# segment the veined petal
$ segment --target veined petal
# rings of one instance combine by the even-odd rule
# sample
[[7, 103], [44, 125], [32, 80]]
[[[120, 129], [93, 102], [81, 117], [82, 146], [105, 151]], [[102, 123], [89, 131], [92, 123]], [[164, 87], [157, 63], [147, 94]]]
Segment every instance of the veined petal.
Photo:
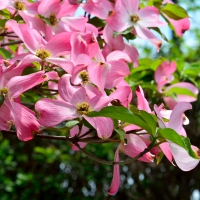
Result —
[[38, 120], [41, 125], [47, 127], [52, 127], [60, 123], [65, 120], [68, 120], [73, 119], [78, 117], [79, 115], [77, 112], [77, 108], [73, 105], [69, 103], [63, 101], [51, 99], [43, 98], [45, 99], [42, 99], [35, 104], [35, 109], [39, 115], [39, 119]]
[[58, 0], [42, 0], [38, 7], [38, 13], [43, 16], [47, 18], [49, 18], [51, 14], [55, 14], [55, 15], [59, 12], [61, 7], [60, 5], [60, 1]]
[[134, 26], [137, 36], [143, 39], [147, 39], [148, 40], [153, 44], [154, 44], [158, 51], [159, 51], [162, 44], [162, 40], [161, 40], [157, 38], [156, 37], [148, 28], [144, 27], [138, 23], [134, 25]]
[[7, 85], [7, 86], [9, 90], [9, 97], [15, 98], [17, 97], [24, 92], [45, 81], [47, 78], [44, 73], [44, 71], [40, 71], [35, 73], [23, 76], [16, 76], [10, 79], [10, 80]]
[[143, 90], [141, 86], [138, 86], [137, 90], [136, 88], [137, 101], [137, 105], [138, 109], [143, 110], [149, 113], [151, 113], [151, 108], [150, 110], [149, 104], [144, 95], [144, 94]]
[[171, 163], [173, 159], [172, 153], [170, 149], [169, 143], [166, 142], [159, 145], [159, 146], [164, 154]]
[[138, 0], [133, 0], [135, 1], [131, 0], [125, 0], [127, 1], [120, 0], [124, 5], [125, 6], [127, 10], [130, 15], [132, 14], [136, 14], [134, 13], [138, 12], [140, 5], [140, 1]]
[[[179, 146], [174, 143], [170, 142], [169, 141], [170, 148], [172, 152], [174, 159], [177, 165], [181, 170], [185, 171], [189, 171], [196, 167], [198, 164], [200, 160], [199, 159], [195, 159], [189, 156], [188, 152], [186, 150]], [[199, 151], [197, 147], [192, 146], [193, 150]]]
[[47, 60], [45, 61], [50, 62], [60, 67], [67, 72], [67, 73], [72, 74], [72, 71], [74, 67], [73, 63], [68, 60], [64, 58], [56, 57], [50, 57], [45, 59]]
[[72, 86], [70, 81], [71, 79], [71, 75], [67, 74], [66, 74], [62, 76], [58, 84], [58, 90], [61, 97], [66, 101], [71, 103], [76, 106], [77, 103], [84, 102], [86, 99], [86, 93], [85, 89], [81, 86]]
[[190, 103], [186, 102], [181, 102], [177, 104], [173, 110], [170, 116], [169, 125], [168, 123], [168, 128], [171, 128], [178, 132], [182, 129], [183, 119], [183, 113], [187, 110], [192, 109], [192, 107]]
[[[133, 134], [126, 134], [125, 137], [127, 140], [127, 144], [125, 145], [121, 142], [118, 148], [118, 149], [127, 155], [133, 158], [137, 156], [140, 153], [144, 151], [147, 147], [146, 143], [138, 136]], [[138, 159], [139, 160], [145, 162], [153, 162], [154, 158], [154, 156], [149, 152], [148, 152]]]
[[113, 121], [112, 119], [105, 117], [96, 117], [90, 118], [84, 115], [83, 117], [97, 130], [97, 134], [99, 138], [106, 139], [110, 138], [112, 134], [114, 128]]
[[62, 32], [64, 33], [60, 33], [54, 36], [47, 44], [45, 48], [46, 49], [50, 51], [51, 54], [52, 52], [52, 56], [59, 56], [70, 52], [71, 51], [71, 47], [70, 43], [71, 33], [69, 32]]
[[6, 102], [10, 100], [7, 98], [6, 98], [4, 103], [0, 106], [0, 130], [10, 130], [12, 123], [12, 119], [10, 107], [8, 107], [6, 106]]
[[89, 77], [92, 83], [94, 83], [99, 89], [103, 94], [104, 92], [105, 86], [107, 78], [108, 75], [111, 69], [111, 65], [107, 63], [98, 64], [97, 62], [97, 64], [93, 64], [88, 66], [88, 69]]
[[116, 50], [114, 51], [113, 51], [107, 56], [106, 60], [109, 61], [114, 61], [121, 60], [129, 62], [131, 62], [131, 60], [128, 54], [122, 51]]
[[15, 126], [17, 130], [17, 135], [19, 139], [23, 141], [27, 141], [33, 139], [35, 132], [38, 132], [40, 127], [40, 125], [37, 120], [33, 111], [20, 104], [13, 101], [10, 101], [10, 105], [12, 110], [12, 115]]

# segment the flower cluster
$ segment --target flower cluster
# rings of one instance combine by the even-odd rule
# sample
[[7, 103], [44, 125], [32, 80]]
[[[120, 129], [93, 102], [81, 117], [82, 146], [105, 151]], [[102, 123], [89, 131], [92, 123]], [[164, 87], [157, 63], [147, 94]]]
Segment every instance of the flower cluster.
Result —
[[[157, 30], [168, 23], [173, 24], [177, 36], [182, 36], [183, 32], [189, 29], [189, 22], [187, 14], [181, 18], [174, 19], [174, 15], [169, 15], [170, 6], [178, 6], [167, 0], [154, 5], [153, 1], [146, 5], [137, 0], [88, 0], [84, 2], [76, 0], [43, 0], [39, 1], [17, 0], [0, 0], [0, 9], [5, 15], [0, 16], [5, 23], [0, 34], [3, 38], [0, 46], [12, 55], [9, 59], [1, 56], [0, 63], [0, 131], [16, 131], [18, 138], [23, 141], [27, 141], [42, 134], [44, 130], [71, 122], [69, 134], [66, 130], [66, 136], [72, 143], [72, 150], [82, 150], [86, 145], [88, 141], [115, 142], [119, 143], [115, 154], [113, 179], [109, 192], [112, 195], [116, 193], [119, 187], [119, 152], [122, 152], [135, 160], [146, 162], [152, 162], [163, 153], [173, 164], [173, 158], [178, 167], [186, 171], [193, 169], [199, 163], [199, 149], [188, 142], [185, 146], [181, 141], [188, 138], [182, 125], [188, 122], [183, 112], [191, 108], [190, 102], [195, 101], [199, 90], [191, 83], [185, 82], [172, 82], [174, 78], [173, 74], [176, 70], [176, 62], [165, 61], [158, 66], [154, 74], [154, 84], [157, 88], [157, 92], [163, 96], [164, 100], [171, 110], [165, 110], [163, 104], [159, 108], [156, 104], [152, 111], [141, 86], [137, 85], [136, 91], [127, 80], [133, 69], [139, 68], [139, 54], [136, 48], [125, 39], [128, 34], [131, 38], [138, 37], [150, 41], [158, 52], [162, 45], [162, 40], [156, 36], [152, 30]], [[85, 15], [76, 17], [75, 13], [79, 7], [85, 11]], [[28, 92], [37, 97], [28, 104]], [[14, 51], [9, 47], [13, 44], [18, 44]], [[133, 108], [133, 98], [137, 99], [137, 105]], [[160, 14], [165, 18], [166, 22], [160, 20]], [[176, 94], [174, 99], [172, 93]], [[181, 92], [177, 93], [178, 88]]]

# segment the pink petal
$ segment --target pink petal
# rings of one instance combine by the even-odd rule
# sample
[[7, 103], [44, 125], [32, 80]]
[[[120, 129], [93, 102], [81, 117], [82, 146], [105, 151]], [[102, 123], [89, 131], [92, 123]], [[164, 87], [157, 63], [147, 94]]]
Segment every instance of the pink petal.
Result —
[[9, 90], [9, 97], [15, 98], [17, 97], [24, 92], [45, 81], [48, 78], [44, 75], [44, 71], [40, 71], [35, 73], [23, 76], [16, 76], [10, 79], [10, 80], [7, 85], [7, 86]]
[[[189, 171], [196, 167], [198, 164], [200, 160], [199, 159], [195, 159], [189, 156], [188, 152], [186, 150], [179, 146], [174, 143], [170, 142], [169, 141], [171, 151], [172, 151], [173, 156], [176, 163], [179, 168], [184, 171]], [[195, 148], [194, 145], [192, 148], [197, 150], [199, 148]]]
[[[114, 165], [113, 170], [113, 178], [108, 192], [111, 196], [112, 195], [116, 194], [119, 188], [120, 184], [120, 172], [119, 165], [115, 164], [117, 165]], [[119, 150], [117, 149], [115, 153], [115, 157], [114, 160], [115, 162], [119, 162]]]
[[112, 95], [108, 96], [114, 100], [118, 100], [123, 106], [128, 108], [130, 103], [132, 99], [132, 91], [130, 87], [131, 86], [123, 86], [118, 88], [116, 88], [118, 89], [113, 92], [110, 94]]
[[159, 13], [157, 9], [158, 8], [152, 7], [148, 6], [150, 7], [145, 7], [138, 11], [138, 13], [137, 13], [141, 20], [138, 21], [138, 24], [142, 25], [140, 26], [149, 27], [158, 27], [167, 25], [167, 23], [165, 22], [160, 21], [159, 18]]
[[122, 51], [116, 50], [114, 51], [113, 51], [107, 56], [106, 60], [109, 61], [115, 61], [120, 60], [124, 61], [131, 62], [131, 60], [128, 54]]
[[183, 113], [187, 110], [192, 109], [192, 107], [190, 103], [186, 102], [181, 102], [177, 104], [173, 110], [170, 116], [169, 125], [168, 123], [168, 128], [171, 128], [178, 132], [182, 129], [183, 119]]
[[56, 100], [44, 98], [45, 99], [42, 99], [35, 104], [35, 109], [39, 115], [39, 119], [38, 120], [41, 125], [47, 127], [52, 127], [56, 125], [57, 125], [63, 121], [73, 119], [78, 117], [80, 115], [78, 114], [77, 113], [77, 108], [71, 104], [68, 103], [63, 101]]
[[112, 119], [105, 117], [98, 117], [90, 118], [84, 115], [83, 117], [97, 130], [97, 134], [99, 138], [106, 139], [110, 138], [112, 134], [114, 127]]
[[48, 62], [52, 62], [51, 63], [56, 65], [60, 67], [68, 73], [71, 74], [74, 67], [73, 63], [68, 60], [64, 58], [56, 57], [48, 57], [50, 58], [46, 58], [47, 63]]
[[125, 76], [127, 76], [131, 73], [130, 72], [128, 65], [124, 62], [120, 60], [116, 61], [110, 61], [107, 63], [111, 64], [111, 69], [107, 77], [105, 88], [110, 89], [116, 86], [120, 81], [124, 80]]
[[59, 56], [64, 54], [70, 51], [71, 51], [71, 47], [70, 43], [71, 33], [65, 32], [61, 33], [60, 33], [55, 36], [47, 43], [46, 48], [48, 50], [52, 53], [53, 56]]
[[107, 77], [111, 69], [111, 65], [107, 63], [102, 63], [104, 64], [93, 64], [88, 66], [88, 69], [89, 77], [92, 83], [94, 83], [99, 89], [103, 94], [104, 92], [105, 85], [106, 83]]
[[117, 1], [117, 4], [115, 5], [115, 9], [110, 13], [106, 19], [107, 22], [110, 27], [111, 28], [116, 31], [118, 32], [122, 32], [126, 30], [128, 28], [132, 26], [131, 23], [130, 19], [130, 15], [127, 11], [126, 7], [124, 5], [121, 1]]
[[140, 1], [138, 0], [133, 0], [135, 1], [131, 0], [125, 0], [127, 1], [120, 0], [124, 5], [125, 6], [127, 10], [130, 15], [135, 14], [139, 9], [140, 5]]
[[148, 28], [144, 27], [138, 23], [134, 25], [137, 36], [143, 39], [146, 39], [150, 41], [157, 49], [157, 51], [159, 51], [162, 44], [162, 40], [161, 40], [157, 38], [156, 37]]
[[72, 86], [70, 82], [71, 78], [72, 77], [68, 74], [66, 74], [62, 76], [58, 84], [58, 90], [61, 97], [66, 101], [71, 103], [76, 106], [76, 104], [80, 102], [84, 102], [86, 99], [86, 93], [85, 89], [81, 86]]
[[38, 9], [38, 13], [43, 16], [47, 18], [49, 18], [52, 13], [56, 15], [59, 12], [60, 8], [60, 1], [58, 0], [44, 0], [39, 4]]
[[136, 88], [137, 101], [137, 105], [138, 109], [143, 110], [149, 113], [151, 113], [151, 108], [150, 110], [149, 104], [144, 95], [143, 88], [142, 90], [141, 86], [138, 86], [137, 90]]
[[13, 101], [11, 101], [10, 104], [12, 111], [12, 115], [15, 126], [17, 130], [17, 135], [19, 139], [23, 141], [27, 141], [33, 139], [35, 132], [36, 134], [39, 130], [40, 126], [35, 116], [35, 113], [31, 110], [20, 104]]
[[7, 100], [8, 101], [9, 101], [7, 97], [5, 100], [6, 102], [5, 101], [0, 107], [0, 114], [1, 112], [0, 119], [0, 130], [10, 130], [12, 123], [12, 118], [11, 114], [10, 107], [7, 107], [6, 104]]
[[[147, 147], [146, 143], [138, 136], [133, 134], [126, 134], [125, 138], [127, 139], [127, 144], [123, 145], [125, 144], [121, 142], [118, 148], [119, 148], [120, 152], [121, 151], [127, 155], [133, 158], [137, 156], [140, 153], [144, 151]], [[139, 160], [145, 162], [153, 162], [154, 158], [154, 156], [149, 152], [148, 152], [138, 159]]]
[[171, 163], [173, 159], [173, 158], [171, 150], [168, 142], [166, 142], [159, 145], [159, 146], [164, 154]]

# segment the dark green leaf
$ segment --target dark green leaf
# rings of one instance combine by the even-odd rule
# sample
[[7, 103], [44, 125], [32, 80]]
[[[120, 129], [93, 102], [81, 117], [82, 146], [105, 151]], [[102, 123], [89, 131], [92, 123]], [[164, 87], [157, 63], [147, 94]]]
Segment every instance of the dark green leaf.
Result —
[[156, 131], [156, 122], [154, 118], [153, 118], [151, 114], [147, 113], [146, 111], [140, 110], [139, 114], [148, 125], [151, 129], [151, 134], [154, 135], [155, 135]]
[[154, 28], [150, 28], [152, 29], [158, 33], [159, 33], [162, 38], [166, 41], [169, 42], [166, 36], [161, 32], [159, 28], [155, 27]]
[[1, 106], [4, 102], [4, 99], [5, 101], [4, 95], [0, 95], [0, 108]]
[[94, 17], [92, 18], [87, 22], [97, 27], [103, 27], [107, 24], [106, 23], [105, 21], [100, 19], [96, 17]]
[[131, 27], [127, 29], [123, 32], [114, 32], [114, 37], [118, 36], [119, 35], [125, 35], [131, 32], [134, 28], [135, 27]]
[[136, 125], [144, 129], [149, 133], [152, 131], [150, 127], [135, 114], [131, 113], [128, 109], [122, 106], [117, 106], [119, 107], [114, 106], [104, 107], [101, 111], [98, 112], [94, 111], [87, 114], [88, 117], [98, 117], [96, 116], [108, 117], [113, 119], [122, 120], [120, 121], [131, 123]]
[[115, 129], [115, 130], [117, 133], [120, 139], [124, 144], [125, 142], [124, 138], [125, 134], [125, 131], [122, 129]]
[[2, 55], [4, 59], [8, 59], [11, 58], [12, 54], [10, 52], [3, 48], [0, 48], [0, 55]]

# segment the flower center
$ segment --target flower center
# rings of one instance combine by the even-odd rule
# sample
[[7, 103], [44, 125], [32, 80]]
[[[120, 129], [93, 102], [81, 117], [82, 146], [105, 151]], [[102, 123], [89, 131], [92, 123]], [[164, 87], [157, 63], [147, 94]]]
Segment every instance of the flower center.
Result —
[[24, 3], [19, 1], [17, 1], [14, 3], [14, 7], [18, 10], [23, 10], [21, 11], [26, 10], [26, 7]]
[[89, 80], [88, 72], [86, 71], [81, 71], [79, 74], [82, 80], [83, 84], [86, 84]]
[[83, 103], [78, 103], [77, 108], [77, 112], [82, 115], [83, 114], [87, 114], [87, 113], [92, 111], [90, 107], [89, 108], [89, 103], [85, 102], [81, 102]]
[[50, 18], [50, 24], [53, 26], [57, 25], [57, 19], [55, 15], [56, 14], [51, 14], [49, 20]]
[[8, 93], [8, 89], [7, 88], [4, 88], [0, 89], [0, 95], [2, 95], [6, 96]]
[[134, 14], [130, 17], [132, 19], [130, 20], [134, 23], [137, 23], [140, 19], [138, 15]]
[[38, 49], [36, 52], [36, 56], [43, 60], [51, 56], [51, 53], [47, 50], [42, 49]]

